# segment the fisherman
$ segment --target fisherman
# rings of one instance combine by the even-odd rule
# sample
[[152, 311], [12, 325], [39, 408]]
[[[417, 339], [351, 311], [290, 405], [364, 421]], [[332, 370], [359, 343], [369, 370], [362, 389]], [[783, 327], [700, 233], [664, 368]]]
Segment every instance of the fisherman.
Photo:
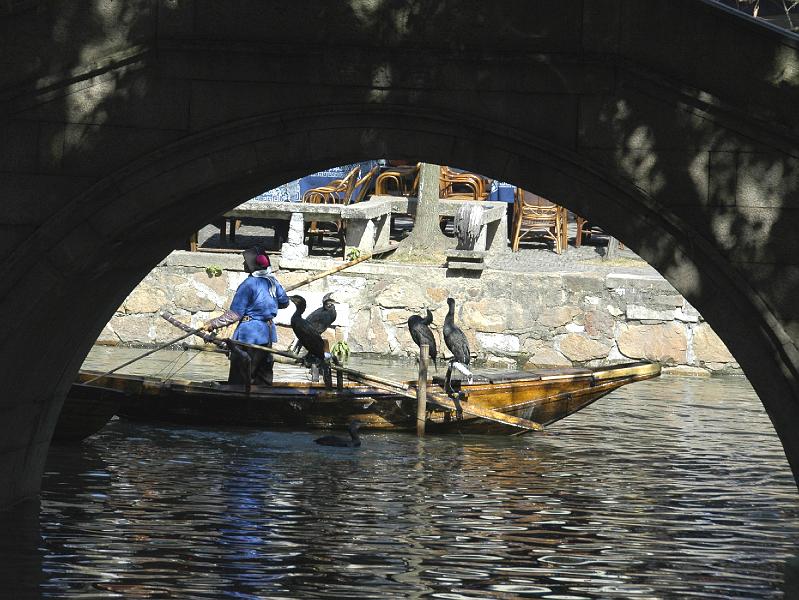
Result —
[[[270, 258], [259, 245], [243, 251], [244, 269], [249, 275], [238, 287], [228, 310], [218, 317], [207, 322], [202, 329], [209, 331], [235, 323], [239, 323], [232, 337], [233, 341], [270, 347], [277, 341], [277, 331], [273, 320], [279, 308], [286, 308], [290, 302], [285, 290], [272, 273]], [[254, 348], [242, 347], [243, 352], [234, 351], [230, 352], [230, 366], [228, 383], [248, 386], [254, 384], [272, 386], [274, 358], [271, 353]]]

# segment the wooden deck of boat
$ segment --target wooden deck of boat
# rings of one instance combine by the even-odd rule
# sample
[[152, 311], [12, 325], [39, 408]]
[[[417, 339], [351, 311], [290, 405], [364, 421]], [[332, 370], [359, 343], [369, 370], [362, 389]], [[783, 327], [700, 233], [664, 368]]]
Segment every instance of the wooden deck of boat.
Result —
[[[209, 425], [247, 425], [271, 427], [341, 427], [354, 417], [364, 422], [364, 428], [406, 430], [415, 429], [415, 382], [373, 385], [367, 380], [361, 382], [343, 381], [341, 388], [325, 388], [324, 384], [307, 381], [279, 381], [269, 387], [253, 386], [249, 392], [242, 386], [213, 381], [163, 380], [149, 376], [116, 374], [97, 379], [96, 385], [118, 390], [129, 396], [118, 413], [125, 418]], [[471, 383], [455, 381], [455, 388], [461, 392], [452, 397], [445, 393], [438, 377], [429, 380], [428, 422], [432, 431], [452, 430], [496, 433], [541, 428], [574, 413], [621, 386], [660, 375], [660, 365], [642, 362], [597, 369], [548, 369], [490, 374]], [[79, 379], [86, 380], [95, 375], [83, 370]]]

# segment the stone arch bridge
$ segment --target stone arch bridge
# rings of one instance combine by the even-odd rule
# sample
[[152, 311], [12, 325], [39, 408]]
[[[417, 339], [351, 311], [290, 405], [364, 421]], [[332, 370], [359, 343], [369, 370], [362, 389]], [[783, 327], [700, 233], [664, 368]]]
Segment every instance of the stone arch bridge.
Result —
[[780, 436], [795, 476], [799, 477], [799, 242], [799, 39], [704, 0], [560, 0], [556, 2], [444, 0], [356, 0], [271, 3], [248, 0], [153, 0], [65, 2], [22, 0], [0, 6], [0, 314], [3, 321], [0, 409], [0, 508], [36, 494], [61, 400], [100, 329], [139, 280], [193, 229], [257, 193], [322, 167], [382, 156], [457, 165], [534, 190], [601, 224], [656, 268], [704, 315], [750, 378]]

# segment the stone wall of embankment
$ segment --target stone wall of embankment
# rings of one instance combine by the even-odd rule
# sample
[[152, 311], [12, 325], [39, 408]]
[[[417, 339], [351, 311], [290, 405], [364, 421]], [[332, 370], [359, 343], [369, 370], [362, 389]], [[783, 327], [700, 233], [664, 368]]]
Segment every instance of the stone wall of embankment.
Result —
[[[465, 332], [478, 364], [512, 367], [594, 365], [642, 358], [660, 361], [670, 371], [697, 375], [710, 373], [739, 374], [741, 370], [727, 349], [697, 311], [665, 280], [654, 274], [615, 273], [611, 270], [536, 273], [487, 270], [478, 278], [456, 277], [443, 268], [368, 261], [298, 289], [308, 302], [309, 312], [320, 305], [323, 294], [332, 290], [339, 316], [328, 335], [332, 339], [346, 340], [352, 352], [409, 357], [417, 352], [406, 327], [407, 318], [429, 306], [435, 316], [433, 328], [442, 349], [441, 329], [447, 309], [446, 298], [451, 295], [457, 301], [456, 320]], [[178, 252], [172, 253], [133, 290], [104, 329], [98, 343], [134, 345], [156, 345], [177, 337], [181, 333], [158, 316], [165, 308], [195, 326], [227, 307], [237, 286], [245, 276], [239, 255]], [[336, 264], [325, 259], [277, 262], [279, 280], [287, 286]], [[279, 348], [288, 345], [293, 337], [288, 323], [294, 309], [289, 307], [278, 314]]]

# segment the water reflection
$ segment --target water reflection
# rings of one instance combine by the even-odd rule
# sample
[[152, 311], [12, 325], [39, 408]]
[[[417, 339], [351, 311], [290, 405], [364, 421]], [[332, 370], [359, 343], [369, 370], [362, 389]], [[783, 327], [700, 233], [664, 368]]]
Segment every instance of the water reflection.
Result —
[[11, 554], [10, 543], [3, 546], [4, 567], [30, 583], [24, 592], [35, 590], [38, 576], [42, 598], [296, 598], [300, 597], [581, 598], [780, 598], [786, 560], [795, 556], [799, 529], [799, 498], [782, 450], [762, 407], [744, 380], [659, 379], [626, 387], [542, 433], [520, 437], [446, 436], [419, 439], [407, 434], [365, 432], [363, 449], [324, 448], [311, 442], [319, 432], [270, 432], [247, 429], [212, 430], [159, 427], [116, 421], [78, 448], [60, 447], [50, 457], [43, 485], [40, 524], [20, 525], [24, 560]]
[[42, 535], [40, 528], [40, 504], [37, 500], [24, 502], [7, 512], [0, 512], [0, 580], [3, 584], [4, 594], [9, 594], [9, 598], [22, 598], [34, 600], [40, 598], [39, 589], [45, 578], [43, 567]]

